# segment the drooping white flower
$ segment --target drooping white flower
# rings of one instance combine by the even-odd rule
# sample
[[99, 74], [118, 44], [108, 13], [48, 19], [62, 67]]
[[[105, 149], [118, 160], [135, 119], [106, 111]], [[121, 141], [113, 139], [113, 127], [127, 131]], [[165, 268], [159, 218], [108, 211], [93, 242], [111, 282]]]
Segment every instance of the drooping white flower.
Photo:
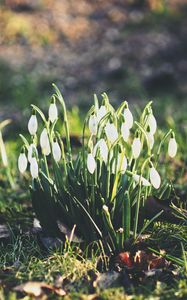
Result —
[[95, 115], [91, 115], [89, 119], [89, 124], [88, 124], [90, 132], [94, 135], [98, 134], [97, 133], [98, 121], [96, 115], [94, 114]]
[[40, 144], [41, 148], [44, 148], [45, 147], [47, 143], [48, 137], [47, 129], [45, 127], [41, 133], [40, 138]]
[[88, 153], [87, 161], [87, 165], [88, 171], [92, 174], [93, 174], [96, 168], [96, 162], [94, 157], [92, 153], [90, 153], [89, 155]]
[[114, 124], [108, 122], [105, 127], [105, 132], [108, 140], [112, 143], [113, 143], [117, 140], [118, 136], [118, 134], [117, 129]]
[[56, 162], [59, 162], [61, 158], [62, 153], [61, 150], [61, 149], [58, 142], [55, 140], [52, 144], [52, 150], [53, 156]]
[[124, 110], [124, 111], [123, 115], [124, 113], [125, 122], [129, 129], [131, 129], [133, 125], [133, 116], [131, 112], [128, 107], [128, 104], [127, 104]]
[[36, 116], [36, 111], [35, 113], [34, 109], [28, 123], [28, 128], [29, 132], [31, 135], [35, 135], [37, 131], [38, 127], [38, 124]]
[[27, 159], [26, 154], [25, 156], [25, 152], [21, 152], [23, 153], [20, 153], [18, 160], [18, 168], [20, 172], [20, 173], [24, 173], [26, 171], [28, 162]]
[[104, 162], [106, 163], [108, 158], [108, 147], [104, 139], [100, 139], [96, 144], [93, 150], [93, 156], [95, 157], [97, 150], [99, 147], [100, 155], [101, 157]]
[[38, 172], [39, 172], [38, 168], [38, 164], [36, 158], [34, 157], [32, 157], [30, 165], [30, 170], [32, 178], [34, 179], [38, 177]]
[[154, 136], [151, 132], [147, 132], [147, 136], [150, 149], [152, 149], [154, 144]]
[[38, 156], [38, 152], [35, 144], [33, 143], [29, 145], [28, 152], [28, 161], [31, 163], [32, 158], [34, 154], [37, 156]]
[[119, 152], [117, 159], [117, 167], [116, 164], [116, 159], [113, 160], [111, 172], [113, 174], [115, 174], [115, 172], [121, 172], [123, 175], [126, 171], [127, 167], [127, 159], [125, 155], [120, 153]]
[[97, 118], [98, 124], [102, 118], [106, 115], [107, 111], [105, 106], [103, 105], [102, 105], [97, 112]]
[[126, 123], [127, 122], [123, 123], [122, 124], [121, 129], [121, 133], [123, 138], [125, 142], [127, 142], [130, 134], [130, 132], [129, 128]]
[[132, 153], [134, 158], [137, 159], [139, 156], [141, 151], [142, 145], [141, 147], [141, 142], [139, 137], [135, 137], [132, 144]]
[[40, 136], [40, 144], [42, 151], [43, 154], [47, 156], [51, 153], [50, 144], [48, 135], [47, 130], [48, 129], [44, 128]]
[[150, 171], [150, 181], [153, 186], [155, 189], [159, 189], [161, 183], [161, 179], [159, 174], [158, 171], [153, 167], [155, 166], [151, 166]]
[[125, 155], [123, 155], [122, 162], [120, 168], [121, 173], [124, 174], [126, 172], [127, 166], [127, 159]]
[[156, 131], [157, 127], [157, 123], [155, 118], [153, 114], [151, 113], [149, 113], [147, 119], [147, 125], [150, 129], [150, 132], [154, 135]]
[[141, 184], [144, 186], [150, 186], [151, 185], [149, 181], [143, 177], [140, 176], [140, 175], [135, 174], [134, 173], [133, 178], [136, 183], [140, 183], [140, 177], [141, 177]]
[[49, 119], [52, 123], [57, 120], [58, 116], [58, 112], [57, 107], [55, 101], [55, 100], [56, 99], [52, 98], [51, 104], [50, 104], [48, 113], [49, 117]]
[[174, 158], [176, 156], [177, 152], [177, 148], [178, 148], [176, 140], [174, 136], [171, 136], [171, 137], [168, 144], [168, 153], [171, 158]]

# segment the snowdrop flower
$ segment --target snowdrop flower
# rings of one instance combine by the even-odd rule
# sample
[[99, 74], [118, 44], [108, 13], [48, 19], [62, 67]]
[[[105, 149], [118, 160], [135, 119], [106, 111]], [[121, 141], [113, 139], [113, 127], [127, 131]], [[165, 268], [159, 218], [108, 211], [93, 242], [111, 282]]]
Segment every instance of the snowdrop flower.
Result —
[[47, 130], [48, 129], [44, 128], [40, 136], [40, 144], [42, 151], [43, 154], [47, 156], [49, 155], [51, 151], [50, 146], [50, 144], [48, 136]]
[[87, 165], [88, 171], [92, 174], [93, 174], [96, 168], [96, 162], [94, 157], [92, 153], [90, 153], [89, 155], [88, 153], [87, 161]]
[[114, 172], [121, 172], [123, 175], [126, 171], [127, 167], [127, 159], [125, 155], [123, 153], [123, 158], [121, 153], [120, 152], [117, 159], [117, 170], [115, 169], [116, 167], [116, 160], [113, 161], [111, 173], [114, 174], [116, 173]]
[[93, 156], [95, 157], [97, 150], [99, 147], [100, 155], [101, 157], [104, 162], [106, 163], [108, 158], [108, 148], [106, 143], [104, 139], [100, 139], [96, 144], [93, 150]]
[[125, 155], [123, 155], [122, 162], [121, 161], [121, 156], [120, 154], [119, 167], [119, 168], [122, 174], [124, 174], [126, 172], [127, 166], [127, 159]]
[[139, 183], [140, 181], [140, 177], [141, 177], [141, 184], [144, 186], [150, 186], [151, 185], [149, 181], [143, 177], [140, 176], [140, 175], [135, 174], [134, 173], [133, 178], [136, 183]]
[[37, 157], [38, 156], [38, 152], [35, 143], [34, 145], [33, 143], [29, 145], [28, 152], [28, 160], [31, 164], [31, 161], [34, 153]]
[[95, 115], [91, 115], [89, 119], [89, 124], [88, 124], [90, 132], [92, 133], [90, 134], [96, 135], [97, 133], [98, 121], [96, 116]]
[[161, 179], [159, 174], [157, 170], [156, 170], [152, 164], [151, 162], [150, 171], [150, 181], [151, 183], [155, 189], [159, 189], [161, 183]]
[[37, 131], [38, 127], [38, 124], [36, 116], [36, 111], [34, 110], [33, 109], [32, 114], [29, 120], [28, 124], [28, 128], [29, 132], [31, 135], [35, 135]]
[[105, 127], [105, 132], [108, 140], [112, 143], [113, 143], [117, 140], [118, 136], [118, 134], [117, 129], [114, 124], [108, 122]]
[[132, 145], [132, 153], [134, 158], [137, 159], [139, 157], [141, 150], [142, 146], [141, 148], [141, 142], [139, 137], [138, 134], [137, 135], [134, 139]]
[[58, 116], [58, 112], [57, 107], [55, 102], [55, 98], [53, 97], [51, 101], [51, 105], [50, 103], [48, 114], [49, 114], [49, 119], [53, 124], [56, 119], [57, 121]]
[[178, 148], [175, 137], [174, 133], [172, 131], [171, 137], [169, 141], [168, 148], [168, 153], [171, 158], [174, 158], [176, 156], [177, 152], [177, 148]]
[[150, 132], [154, 135], [156, 131], [157, 127], [157, 123], [155, 118], [152, 112], [148, 114], [147, 120], [147, 124], [150, 129]]
[[30, 170], [32, 178], [34, 179], [38, 177], [38, 171], [39, 173], [38, 169], [38, 165], [37, 161], [35, 157], [32, 157], [30, 165]]
[[131, 112], [128, 107], [128, 103], [127, 102], [124, 110], [124, 111], [123, 115], [124, 113], [125, 122], [129, 129], [131, 129], [133, 125], [133, 116]]
[[105, 105], [101, 106], [97, 112], [97, 118], [98, 124], [102, 118], [106, 115], [107, 111], [105, 106], [103, 106]]
[[130, 132], [129, 128], [126, 124], [126, 122], [124, 123], [122, 123], [121, 129], [121, 133], [123, 138], [125, 142], [127, 142], [130, 134]]
[[55, 138], [52, 144], [52, 150], [53, 156], [56, 162], [59, 162], [61, 158], [61, 149], [56, 139]]
[[27, 160], [27, 156], [26, 158], [24, 147], [23, 150], [20, 154], [18, 160], [18, 168], [20, 172], [20, 173], [24, 173], [26, 171], [28, 162]]
[[148, 126], [147, 132], [147, 136], [150, 149], [152, 149], [154, 144], [154, 136], [152, 132], [150, 131], [150, 127]]

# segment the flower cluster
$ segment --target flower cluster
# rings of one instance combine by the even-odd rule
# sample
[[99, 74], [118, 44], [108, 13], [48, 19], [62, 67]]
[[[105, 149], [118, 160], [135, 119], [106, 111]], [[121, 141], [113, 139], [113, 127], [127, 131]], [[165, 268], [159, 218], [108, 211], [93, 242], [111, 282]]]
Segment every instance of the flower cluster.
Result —
[[[38, 156], [37, 141], [38, 125], [38, 121], [36, 115], [36, 109], [32, 108], [32, 114], [29, 120], [28, 125], [28, 130], [31, 136], [31, 142], [30, 144], [26, 142], [22, 149], [18, 159], [18, 167], [20, 172], [23, 173], [25, 172], [29, 162], [30, 166], [30, 172], [33, 179], [37, 179], [39, 175]], [[55, 98], [52, 98], [51, 105], [50, 103], [48, 114], [48, 121], [44, 120], [45, 127], [43, 128], [39, 138], [41, 151], [44, 156], [48, 156], [52, 153], [54, 160], [58, 163], [61, 159], [62, 151], [57, 138], [54, 132], [50, 130], [50, 126], [54, 126], [58, 119], [58, 112], [57, 107], [55, 102]], [[25, 154], [27, 149], [27, 155]]]
[[[83, 128], [82, 145], [77, 154], [73, 156], [70, 140], [69, 127], [65, 103], [59, 89], [54, 85], [56, 93], [52, 97], [48, 112], [48, 117], [37, 107], [32, 105], [33, 111], [28, 123], [28, 130], [30, 134], [29, 140], [20, 135], [24, 143], [18, 159], [18, 167], [21, 173], [26, 172], [29, 163], [32, 179], [31, 196], [34, 209], [42, 227], [58, 235], [66, 225], [69, 231], [76, 223], [76, 234], [89, 243], [98, 239], [106, 242], [109, 251], [123, 249], [124, 243], [132, 234], [135, 241], [140, 230], [138, 226], [139, 211], [143, 206], [147, 198], [155, 192], [168, 195], [169, 187], [162, 182], [158, 169], [159, 159], [161, 151], [167, 145], [169, 157], [173, 158], [177, 153], [177, 144], [173, 130], [169, 130], [164, 136], [157, 138], [157, 123], [152, 110], [152, 102], [148, 102], [137, 122], [125, 100], [116, 111], [110, 103], [108, 97], [104, 93], [101, 106], [95, 95], [95, 102], [86, 116]], [[57, 120], [61, 123], [66, 142], [65, 146], [60, 134], [56, 129]], [[62, 110], [62, 121], [58, 116], [56, 101], [60, 103]], [[42, 127], [38, 123], [38, 116], [42, 121]], [[59, 226], [60, 219], [64, 226]]]
[[[136, 183], [140, 183], [144, 186], [152, 186], [156, 189], [159, 189], [161, 182], [160, 176], [151, 159], [155, 155], [153, 155], [155, 136], [157, 129], [157, 122], [152, 112], [151, 103], [145, 109], [140, 123], [135, 122], [132, 114], [129, 108], [127, 101], [125, 101], [117, 112], [110, 108], [112, 106], [106, 104], [99, 107], [94, 107], [94, 112], [90, 115], [88, 123], [92, 141], [91, 146], [92, 144], [91, 150], [87, 157], [87, 165], [88, 171], [92, 174], [94, 173], [97, 167], [96, 160], [98, 158], [108, 165], [112, 162], [111, 167], [111, 173], [120, 172], [124, 174], [129, 166], [141, 156], [141, 152], [145, 153], [144, 149], [147, 142], [149, 162], [149, 178], [144, 178], [142, 174], [138, 174], [128, 171], [128, 175], [131, 175]], [[170, 137], [168, 145], [168, 155], [173, 158], [177, 152], [177, 145], [174, 132], [170, 130]], [[118, 145], [118, 152], [114, 151], [115, 145]], [[133, 131], [133, 125], [139, 128]]]

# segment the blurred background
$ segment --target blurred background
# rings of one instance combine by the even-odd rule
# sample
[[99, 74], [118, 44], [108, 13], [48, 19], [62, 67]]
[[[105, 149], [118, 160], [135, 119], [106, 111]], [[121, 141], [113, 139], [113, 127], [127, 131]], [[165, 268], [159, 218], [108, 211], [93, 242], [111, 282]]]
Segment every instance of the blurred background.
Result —
[[134, 104], [147, 101], [153, 99], [158, 107], [165, 108], [172, 107], [171, 112], [185, 105], [187, 90], [187, 0], [97, 0], [93, 1], [85, 0], [0, 0], [0, 119], [7, 117], [20, 120], [22, 126], [22, 114], [26, 114], [30, 103], [40, 104], [43, 108], [47, 107], [52, 90], [51, 83], [56, 83], [62, 92], [69, 108], [75, 105], [85, 110], [93, 100], [93, 93], [107, 92], [112, 102], [116, 105], [125, 99]]

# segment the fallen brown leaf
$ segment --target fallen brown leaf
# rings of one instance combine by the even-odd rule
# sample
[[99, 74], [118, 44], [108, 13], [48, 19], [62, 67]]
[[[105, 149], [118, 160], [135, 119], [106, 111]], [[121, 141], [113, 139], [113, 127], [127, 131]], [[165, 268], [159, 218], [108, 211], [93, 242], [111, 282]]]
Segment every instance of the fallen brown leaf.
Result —
[[44, 294], [49, 292], [53, 292], [60, 296], [63, 296], [67, 293], [61, 288], [57, 288], [51, 285], [49, 285], [43, 282], [38, 282], [30, 281], [23, 284], [19, 285], [14, 288], [14, 291], [19, 292], [23, 292], [29, 295], [35, 296], [36, 297], [40, 297]]

